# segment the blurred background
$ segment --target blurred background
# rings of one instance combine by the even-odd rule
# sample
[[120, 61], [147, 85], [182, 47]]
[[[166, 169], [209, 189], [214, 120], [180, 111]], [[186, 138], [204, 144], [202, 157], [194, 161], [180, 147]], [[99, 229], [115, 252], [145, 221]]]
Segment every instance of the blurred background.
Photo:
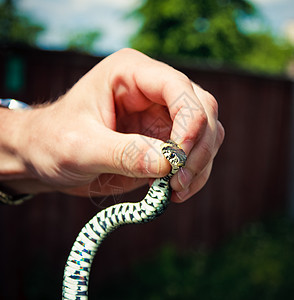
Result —
[[[211, 177], [203, 190], [181, 206], [172, 204], [163, 216], [149, 224], [121, 228], [112, 234], [101, 247], [94, 262], [90, 279], [90, 299], [190, 299], [285, 299], [293, 295], [294, 285], [294, 159], [294, 2], [290, 0], [164, 0], [160, 1], [150, 0], [64, 0], [0, 0], [0, 96], [19, 99], [32, 104], [56, 99], [67, 91], [75, 82], [104, 57], [124, 47], [132, 47], [163, 61], [182, 71], [214, 95], [219, 103], [221, 120], [226, 130], [226, 139], [216, 159]], [[95, 192], [89, 189], [89, 197], [79, 198], [59, 194], [41, 195], [19, 207], [0, 206], [0, 254], [2, 258], [0, 278], [0, 299], [56, 299], [60, 297], [64, 264], [72, 244], [83, 225], [98, 211], [119, 201], [137, 201], [144, 197], [147, 186], [127, 194], [96, 199]]]

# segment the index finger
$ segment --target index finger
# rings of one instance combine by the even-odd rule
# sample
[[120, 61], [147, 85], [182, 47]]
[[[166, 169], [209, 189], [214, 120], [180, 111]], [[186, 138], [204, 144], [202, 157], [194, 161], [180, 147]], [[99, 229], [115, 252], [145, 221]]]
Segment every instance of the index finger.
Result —
[[134, 77], [137, 86], [147, 99], [152, 102], [167, 106], [173, 125], [171, 133], [171, 139], [181, 145], [188, 154], [196, 142], [197, 138], [202, 134], [207, 124], [207, 117], [204, 109], [200, 101], [194, 91], [190, 80], [186, 75], [163, 63], [154, 60], [147, 57], [147, 59], [140, 62], [134, 70]]

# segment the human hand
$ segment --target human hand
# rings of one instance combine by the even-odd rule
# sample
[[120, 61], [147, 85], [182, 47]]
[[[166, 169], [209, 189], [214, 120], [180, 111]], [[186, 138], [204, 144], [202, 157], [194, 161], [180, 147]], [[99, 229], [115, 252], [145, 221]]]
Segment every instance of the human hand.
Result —
[[97, 191], [97, 195], [113, 194], [113, 186], [121, 187], [122, 191], [128, 191], [147, 183], [150, 178], [160, 177], [168, 173], [170, 166], [160, 153], [161, 141], [170, 138], [179, 143], [188, 155], [187, 165], [172, 178], [171, 185], [176, 192], [172, 196], [172, 201], [179, 202], [184, 201], [201, 189], [208, 179], [214, 158], [223, 140], [224, 132], [217, 115], [217, 103], [212, 96], [190, 81], [185, 75], [163, 63], [154, 60], [134, 50], [124, 49], [111, 55], [98, 64], [89, 72], [66, 94], [54, 103], [23, 113], [23, 122], [18, 137], [17, 158], [23, 172], [23, 178], [18, 179], [18, 189], [24, 192], [40, 192], [57, 190], [72, 194], [87, 196], [90, 188]]

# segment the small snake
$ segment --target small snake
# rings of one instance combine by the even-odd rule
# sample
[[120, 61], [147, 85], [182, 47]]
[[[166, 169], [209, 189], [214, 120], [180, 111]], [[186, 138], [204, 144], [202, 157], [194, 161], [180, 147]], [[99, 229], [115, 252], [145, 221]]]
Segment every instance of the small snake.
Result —
[[120, 226], [127, 224], [134, 224], [148, 222], [163, 213], [170, 201], [172, 191], [169, 182], [172, 176], [178, 171], [180, 167], [184, 166], [186, 161], [186, 154], [177, 144], [169, 140], [161, 146], [162, 153], [171, 165], [171, 170], [169, 174], [161, 178], [155, 180], [149, 189], [147, 194], [143, 200], [137, 203], [122, 203], [111, 206], [97, 213], [82, 229], [73, 245], [65, 266], [62, 296], [62, 299], [75, 299], [77, 300], [88, 299], [88, 287], [90, 268], [98, 248], [107, 235]]

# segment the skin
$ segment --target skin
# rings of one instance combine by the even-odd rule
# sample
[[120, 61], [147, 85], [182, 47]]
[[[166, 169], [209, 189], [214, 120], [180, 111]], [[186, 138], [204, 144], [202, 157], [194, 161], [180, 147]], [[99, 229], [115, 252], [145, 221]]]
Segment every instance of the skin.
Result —
[[15, 192], [36, 193], [58, 191], [74, 195], [89, 196], [89, 189], [97, 191], [97, 195], [112, 194], [115, 185], [125, 192], [132, 190], [168, 173], [170, 168], [169, 164], [160, 152], [161, 142], [170, 138], [181, 146], [188, 155], [186, 166], [172, 178], [171, 185], [174, 191], [172, 201], [183, 202], [199, 191], [204, 186], [210, 174], [214, 158], [224, 138], [224, 130], [218, 119], [218, 105], [213, 96], [192, 82], [182, 73], [165, 64], [152, 59], [141, 53], [131, 49], [123, 49], [107, 57], [84, 76], [63, 96], [54, 103], [35, 108], [29, 111], [13, 111], [0, 108], [0, 117], [3, 121], [0, 125], [0, 178], [2, 186]]

